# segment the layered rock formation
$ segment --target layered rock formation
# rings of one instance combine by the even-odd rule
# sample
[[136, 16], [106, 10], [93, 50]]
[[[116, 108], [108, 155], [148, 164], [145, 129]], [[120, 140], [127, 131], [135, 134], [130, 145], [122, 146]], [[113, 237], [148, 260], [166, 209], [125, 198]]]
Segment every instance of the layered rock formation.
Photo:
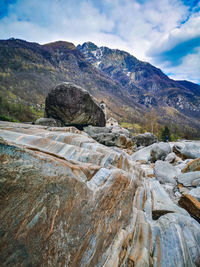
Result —
[[158, 181], [154, 178], [150, 178], [145, 174], [153, 167], [133, 160], [131, 156], [122, 151], [106, 147], [98, 143], [85, 133], [79, 131], [72, 127], [57, 128], [0, 122], [0, 157], [1, 161], [0, 176], [1, 189], [0, 216], [1, 223], [0, 228], [1, 237], [0, 250], [1, 266], [140, 266], [164, 266], [168, 267], [183, 266], [200, 266], [200, 225], [183, 209], [176, 204]]
[[65, 82], [58, 85], [54, 88], [51, 91], [47, 96], [45, 103], [45, 116], [48, 118], [53, 118], [59, 121], [64, 125], [76, 125], [82, 127], [87, 125], [100, 126], [105, 126], [106, 122], [105, 115], [102, 109], [94, 99], [89, 93], [89, 92], [78, 86], [72, 83]]

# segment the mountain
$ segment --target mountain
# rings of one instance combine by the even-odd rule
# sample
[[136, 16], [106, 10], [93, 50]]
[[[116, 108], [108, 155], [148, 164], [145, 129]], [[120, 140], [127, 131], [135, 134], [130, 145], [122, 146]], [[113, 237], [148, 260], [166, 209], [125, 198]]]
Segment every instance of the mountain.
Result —
[[200, 124], [199, 120], [200, 108], [200, 101], [199, 86], [186, 81], [174, 81], [170, 79], [160, 70], [148, 63], [140, 61], [133, 56], [126, 52], [118, 50], [113, 50], [106, 47], [98, 47], [92, 43], [87, 43], [80, 45], [76, 48], [72, 43], [61, 41], [50, 43], [43, 45], [28, 42], [18, 39], [11, 39], [7, 40], [0, 40], [0, 119], [17, 119], [21, 121], [31, 121], [43, 115], [45, 98], [48, 92], [56, 85], [61, 82], [66, 81], [72, 82], [88, 90], [99, 102], [103, 99], [106, 104], [108, 117], [112, 116], [121, 122], [137, 123], [147, 130], [147, 125], [151, 120], [148, 116], [150, 109], [153, 108], [157, 113], [157, 120], [160, 125], [166, 124], [174, 131], [187, 132], [195, 136], [199, 136]]
[[[126, 115], [124, 110], [128, 109], [133, 118], [137, 112], [135, 109], [138, 105], [134, 102], [129, 100], [126, 93], [120, 83], [114, 80], [104, 73], [96, 68], [85, 60], [83, 56], [72, 43], [60, 41], [43, 45], [32, 43], [17, 39], [0, 40], [0, 95], [3, 100], [3, 104], [1, 104], [1, 109], [6, 115], [11, 114], [13, 117], [24, 121], [33, 119], [43, 115], [45, 97], [52, 87], [63, 81], [70, 81], [86, 89], [101, 102], [102, 98], [108, 105], [108, 113], [112, 116], [119, 117]], [[119, 105], [121, 108], [117, 108]], [[23, 110], [26, 112], [21, 112]]]
[[159, 69], [146, 62], [143, 62], [126, 52], [116, 49], [110, 49], [106, 47], [97, 47], [94, 43], [88, 42], [77, 47], [84, 56], [86, 60], [109, 76], [115, 80], [119, 81], [122, 86], [125, 87], [135, 101], [143, 105], [156, 107], [157, 106], [166, 105], [175, 108], [185, 114], [190, 114], [198, 116], [200, 115], [200, 86], [186, 81], [175, 81], [169, 78]]

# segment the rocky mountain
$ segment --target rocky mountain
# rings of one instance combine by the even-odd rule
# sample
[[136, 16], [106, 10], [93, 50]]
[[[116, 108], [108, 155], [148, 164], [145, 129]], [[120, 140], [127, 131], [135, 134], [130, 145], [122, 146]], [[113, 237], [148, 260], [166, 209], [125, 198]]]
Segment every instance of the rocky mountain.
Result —
[[136, 102], [129, 101], [129, 97], [119, 82], [114, 80], [96, 68], [85, 60], [83, 56], [72, 43], [64, 42], [61, 41], [42, 45], [31, 43], [18, 39], [0, 40], [0, 93], [1, 101], [0, 112], [7, 115], [10, 115], [23, 121], [31, 120], [35, 117], [39, 116], [43, 116], [45, 98], [48, 92], [57, 84], [66, 81], [71, 82], [86, 89], [99, 101], [103, 99], [107, 104], [108, 114], [119, 118], [125, 116], [126, 109], [133, 118], [140, 115], [142, 110]]
[[89, 42], [77, 46], [87, 60], [89, 62], [115, 80], [119, 81], [122, 86], [125, 87], [135, 101], [143, 105], [156, 107], [163, 105], [163, 104], [176, 109], [186, 114], [192, 114], [196, 116], [200, 116], [200, 86], [187, 81], [175, 81], [169, 78], [159, 69], [146, 62], [142, 62], [127, 52], [115, 49], [110, 49], [107, 47], [97, 47], [94, 43]]
[[118, 50], [114, 50], [104, 47], [99, 48], [91, 43], [86, 43], [76, 48], [72, 43], [60, 41], [43, 45], [32, 43], [17, 39], [0, 40], [0, 118], [7, 119], [13, 118], [22, 121], [33, 121], [39, 117], [43, 117], [44, 111], [44, 105], [46, 96], [51, 89], [61, 82], [71, 82], [85, 89], [99, 101], [103, 100], [106, 104], [108, 117], [112, 116], [120, 122], [127, 122], [140, 124], [144, 129], [146, 124], [145, 117], [151, 107], [156, 109], [159, 124], [167, 124], [173, 130], [176, 128], [182, 132], [188, 132], [194, 136], [198, 136], [200, 128], [199, 115], [199, 104], [200, 94], [195, 92], [199, 90], [199, 86], [188, 82], [177, 82], [170, 79], [158, 69], [148, 63], [142, 62], [125, 52]]

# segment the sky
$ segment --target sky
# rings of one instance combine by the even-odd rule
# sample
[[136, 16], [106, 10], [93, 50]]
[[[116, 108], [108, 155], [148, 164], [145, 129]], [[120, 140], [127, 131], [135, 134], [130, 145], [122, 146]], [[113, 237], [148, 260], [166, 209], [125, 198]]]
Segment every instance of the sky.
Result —
[[72, 42], [76, 45], [89, 41], [93, 42], [99, 46], [105, 46], [126, 51], [133, 55], [139, 59], [150, 63], [161, 69], [171, 78], [178, 80], [189, 80], [200, 84], [200, 0], [0, 0], [0, 39], [17, 38], [42, 44], [54, 41], [61, 40]]

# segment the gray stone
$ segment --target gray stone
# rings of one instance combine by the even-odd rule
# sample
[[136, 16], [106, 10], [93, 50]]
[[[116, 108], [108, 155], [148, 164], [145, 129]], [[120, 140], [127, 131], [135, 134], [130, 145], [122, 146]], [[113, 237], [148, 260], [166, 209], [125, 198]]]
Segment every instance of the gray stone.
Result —
[[191, 142], [187, 142], [179, 143], [175, 144], [173, 148], [173, 151], [181, 156], [182, 158], [187, 159], [187, 158], [191, 159], [200, 158], [200, 141], [189, 141]]
[[153, 134], [148, 132], [146, 133], [137, 135], [133, 137], [132, 138], [133, 142], [135, 143], [136, 147], [137, 148], [143, 146], [141, 147], [145, 147], [157, 142], [158, 140], [156, 136]]
[[185, 186], [197, 186], [199, 184], [200, 180], [200, 171], [196, 171], [194, 172], [183, 173], [179, 175], [178, 176], [178, 182], [184, 185]]
[[99, 105], [91, 95], [87, 91], [80, 87], [72, 83], [66, 82], [58, 85], [53, 89], [51, 91], [47, 96], [45, 104], [45, 117], [57, 119], [67, 126], [68, 125], [78, 126], [82, 127], [88, 125], [101, 126], [105, 126], [106, 121], [105, 119], [105, 115], [103, 111]]
[[59, 121], [55, 119], [51, 118], [40, 118], [35, 121], [35, 125], [39, 125], [53, 127], [61, 127], [63, 124]]
[[169, 144], [168, 143], [160, 142], [161, 143], [157, 143], [152, 145], [151, 154], [151, 158], [152, 162], [155, 162], [157, 160], [165, 160], [166, 156], [170, 153], [173, 151], [172, 150]]
[[196, 187], [198, 188], [195, 188], [191, 190], [190, 190], [188, 194], [194, 197], [200, 202], [200, 187]]
[[166, 156], [165, 161], [170, 162], [168, 163], [173, 163], [176, 159], [177, 157], [175, 153], [173, 152], [170, 153]]
[[153, 146], [154, 145], [150, 145], [150, 146], [143, 148], [139, 150], [134, 153], [133, 154], [131, 157], [133, 161], [136, 161], [141, 160], [147, 162], [149, 161], [151, 157], [150, 154], [151, 150]]
[[89, 127], [84, 127], [84, 131], [88, 134], [94, 139], [98, 142], [104, 145], [109, 146], [115, 146], [123, 148], [127, 148], [131, 146], [132, 145], [132, 141], [130, 137], [129, 138], [130, 134], [126, 129], [124, 129], [121, 127], [99, 127], [87, 126]]
[[168, 163], [163, 161], [159, 160], [155, 162], [154, 173], [157, 180], [162, 183], [169, 183], [176, 184], [176, 180], [174, 179], [178, 174], [178, 173], [175, 167]]

